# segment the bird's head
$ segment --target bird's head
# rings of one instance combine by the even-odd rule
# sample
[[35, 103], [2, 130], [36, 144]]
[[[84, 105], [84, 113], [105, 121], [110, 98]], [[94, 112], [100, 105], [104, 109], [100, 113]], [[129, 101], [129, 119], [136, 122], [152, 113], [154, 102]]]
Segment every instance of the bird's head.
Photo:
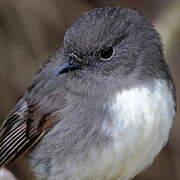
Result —
[[[142, 81], [148, 81], [155, 78], [162, 78], [166, 76], [166, 65], [164, 61], [160, 39], [158, 34], [151, 24], [135, 10], [119, 7], [115, 7], [111, 8], [102, 8], [93, 10], [84, 14], [66, 31], [64, 41], [64, 57], [65, 61], [60, 72], [69, 74], [66, 76], [72, 76], [73, 81], [79, 80], [89, 84], [91, 87], [93, 83], [100, 84], [109, 84], [111, 83], [120, 87], [130, 87]], [[72, 70], [74, 72], [67, 73]]]

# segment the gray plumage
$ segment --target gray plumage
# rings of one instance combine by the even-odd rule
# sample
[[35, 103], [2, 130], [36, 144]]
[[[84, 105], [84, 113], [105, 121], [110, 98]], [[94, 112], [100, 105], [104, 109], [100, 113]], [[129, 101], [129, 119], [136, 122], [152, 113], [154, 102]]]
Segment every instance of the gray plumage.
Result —
[[[95, 179], [99, 180], [104, 179], [121, 179], [125, 180], [131, 178], [143, 169], [138, 167], [132, 174], [125, 164], [128, 155], [124, 154], [123, 147], [130, 153], [131, 150], [137, 151], [138, 147], [130, 136], [133, 132], [133, 128], [127, 128], [129, 140], [126, 142], [126, 133], [123, 134], [126, 123], [126, 110], [122, 110], [123, 104], [119, 105], [119, 110], [115, 113], [112, 109], [115, 99], [117, 93], [131, 92], [134, 88], [141, 92], [148, 92], [148, 96], [153, 98], [158, 101], [159, 96], [154, 95], [158, 91], [165, 87], [165, 96], [162, 97], [162, 110], [167, 109], [165, 113], [168, 118], [167, 122], [161, 122], [160, 126], [164, 127], [161, 140], [156, 137], [160, 147], [152, 153], [149, 153], [149, 158], [141, 160], [144, 164], [143, 166], [148, 166], [166, 142], [172, 122], [175, 116], [175, 95], [173, 82], [167, 65], [164, 60], [160, 39], [158, 34], [151, 24], [135, 10], [120, 7], [102, 8], [93, 10], [84, 14], [67, 30], [65, 34], [63, 47], [57, 50], [42, 66], [34, 78], [32, 84], [20, 98], [12, 111], [8, 116], [2, 127], [0, 137], [0, 167], [20, 155], [28, 149], [30, 150], [26, 154], [30, 161], [33, 170], [39, 179], [57, 180], [55, 179], [78, 180]], [[110, 147], [115, 148], [114, 143], [118, 138], [123, 142], [118, 152], [122, 151], [123, 159], [113, 165], [111, 161], [106, 159], [106, 155], [101, 155]], [[120, 134], [117, 138], [113, 133], [114, 123], [118, 116], [118, 123], [123, 130], [119, 129]], [[62, 64], [66, 62], [77, 63], [65, 71]], [[101, 162], [98, 158], [102, 159], [101, 167], [99, 166], [93, 169], [96, 162]], [[143, 138], [146, 131], [145, 127], [141, 129], [143, 133], [139, 136]], [[144, 117], [143, 122], [147, 114], [143, 110], [141, 117]], [[147, 105], [147, 109], [152, 107], [148, 100]], [[156, 111], [157, 117], [165, 117], [161, 114], [160, 116]], [[143, 125], [133, 125], [138, 128]], [[116, 155], [116, 149], [111, 151]], [[136, 106], [136, 102], [129, 103]], [[131, 116], [136, 120], [136, 115]], [[146, 99], [144, 99], [144, 107], [146, 103]], [[118, 163], [121, 167], [116, 167]], [[125, 170], [121, 170], [123, 166]]]

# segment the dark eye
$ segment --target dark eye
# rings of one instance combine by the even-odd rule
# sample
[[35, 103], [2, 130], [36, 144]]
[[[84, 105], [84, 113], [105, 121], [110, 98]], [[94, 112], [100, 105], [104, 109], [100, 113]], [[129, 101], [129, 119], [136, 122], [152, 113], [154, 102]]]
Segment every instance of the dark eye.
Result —
[[110, 60], [110, 59], [113, 54], [113, 48], [111, 47], [103, 49], [100, 51], [99, 50], [99, 55], [100, 59], [105, 61]]

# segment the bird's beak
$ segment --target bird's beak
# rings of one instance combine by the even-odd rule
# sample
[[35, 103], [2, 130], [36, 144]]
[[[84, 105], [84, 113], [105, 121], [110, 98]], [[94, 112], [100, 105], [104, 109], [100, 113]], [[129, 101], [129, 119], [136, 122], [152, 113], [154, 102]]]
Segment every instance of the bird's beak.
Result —
[[59, 67], [58, 68], [58, 74], [61, 74], [66, 73], [71, 71], [80, 70], [81, 68], [81, 64], [77, 62], [69, 61], [68, 61], [64, 63]]

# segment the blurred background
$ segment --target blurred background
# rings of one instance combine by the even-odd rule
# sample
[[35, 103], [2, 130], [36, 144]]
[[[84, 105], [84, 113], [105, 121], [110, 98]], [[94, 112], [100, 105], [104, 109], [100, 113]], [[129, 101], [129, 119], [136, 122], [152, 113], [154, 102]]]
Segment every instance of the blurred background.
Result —
[[[11, 109], [18, 97], [29, 84], [30, 84], [32, 76], [37, 70], [40, 64], [58, 47], [62, 44], [62, 42], [65, 30], [84, 12], [97, 7], [120, 5], [137, 9], [137, 10], [142, 12], [155, 26], [161, 35], [164, 46], [164, 51], [166, 59], [169, 65], [176, 84], [177, 94], [177, 101], [180, 102], [180, 45], [180, 0], [66, 0], [32, 0], [28, 1], [16, 0], [0, 0], [0, 121], [2, 122], [6, 115]], [[174, 124], [169, 142], [167, 146], [161, 153], [150, 168], [136, 178], [136, 180], [180, 180], [180, 145], [179, 141], [180, 133], [180, 115], [178, 111], [176, 122]], [[32, 180], [34, 179], [32, 175], [28, 170], [27, 164], [22, 157], [8, 167], [15, 175], [20, 180]]]

